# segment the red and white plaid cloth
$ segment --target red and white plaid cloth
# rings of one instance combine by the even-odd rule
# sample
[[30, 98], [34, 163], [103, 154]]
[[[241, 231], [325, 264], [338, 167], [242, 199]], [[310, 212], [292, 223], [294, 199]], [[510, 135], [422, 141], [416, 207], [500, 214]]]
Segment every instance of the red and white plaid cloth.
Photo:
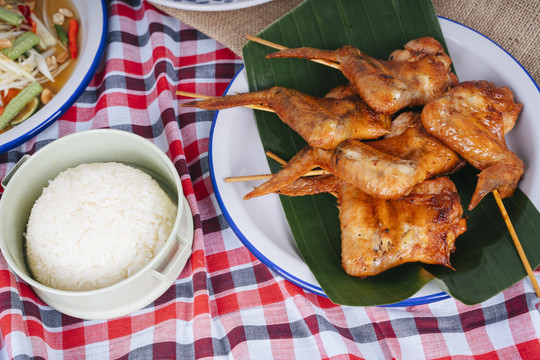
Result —
[[208, 144], [213, 112], [179, 108], [175, 93], [177, 89], [217, 96], [222, 94], [242, 63], [231, 51], [197, 31], [158, 11], [150, 3], [112, 1], [108, 3], [109, 19], [108, 45], [102, 63], [90, 85], [70, 110], [37, 137], [11, 151], [0, 155], [0, 179], [27, 153], [31, 154], [55, 139], [74, 132], [95, 128], [118, 128], [141, 135], [158, 145], [173, 161], [181, 177], [184, 190], [194, 216], [195, 234], [192, 256], [185, 269], [170, 289], [151, 305], [128, 316], [107, 321], [81, 320], [64, 315], [44, 304], [29, 287], [10, 271], [4, 259], [0, 256], [0, 358], [93, 358], [165, 359], [176, 358], [243, 358], [314, 359], [318, 358], [413, 359], [500, 359], [540, 359], [540, 299], [536, 297], [528, 278], [478, 306], [466, 306], [452, 299], [415, 307], [391, 308], [374, 307], [356, 308], [333, 305], [328, 299], [306, 292], [273, 273], [245, 248], [227, 224], [214, 197], [208, 169]]

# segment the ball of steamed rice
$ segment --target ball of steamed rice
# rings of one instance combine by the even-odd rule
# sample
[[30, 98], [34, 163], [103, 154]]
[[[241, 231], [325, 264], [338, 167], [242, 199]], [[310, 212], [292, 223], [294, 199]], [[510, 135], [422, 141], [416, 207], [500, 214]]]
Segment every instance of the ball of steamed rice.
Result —
[[140, 170], [117, 162], [83, 164], [60, 173], [43, 191], [31, 210], [26, 233], [26, 255], [30, 271], [36, 280], [51, 287], [64, 290], [88, 290], [100, 288], [113, 284], [130, 276], [146, 265], [162, 247], [170, 235], [177, 213], [177, 206], [152, 177]]

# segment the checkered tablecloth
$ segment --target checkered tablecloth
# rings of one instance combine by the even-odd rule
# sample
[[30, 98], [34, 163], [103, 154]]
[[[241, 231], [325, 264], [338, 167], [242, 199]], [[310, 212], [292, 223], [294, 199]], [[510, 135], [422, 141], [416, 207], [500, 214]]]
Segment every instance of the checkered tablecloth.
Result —
[[484, 303], [474, 306], [466, 306], [452, 299], [411, 307], [384, 308], [378, 307], [355, 308], [334, 305], [328, 299], [306, 292], [272, 272], [245, 248], [227, 224], [215, 199], [209, 174], [208, 148], [213, 112], [178, 108], [179, 101], [174, 93], [177, 89], [211, 95], [221, 95], [243, 63], [232, 52], [195, 30], [160, 12], [147, 2], [110, 1], [108, 5], [109, 24], [108, 43], [102, 63], [91, 83], [75, 104], [59, 120], [30, 141], [0, 156], [0, 179], [27, 153], [31, 154], [55, 139], [74, 132], [97, 128], [116, 128], [142, 135], [159, 146], [173, 161], [181, 177], [184, 191], [194, 216], [195, 234], [192, 255], [186, 267], [170, 289], [152, 304], [128, 316], [106, 321], [82, 320], [63, 315], [42, 302], [29, 287], [10, 271], [4, 259], [0, 256], [0, 358], [91, 359], [121, 358], [138, 359], [205, 358], [354, 359], [463, 359], [540, 359], [540, 300], [535, 296], [530, 280], [524, 280]]

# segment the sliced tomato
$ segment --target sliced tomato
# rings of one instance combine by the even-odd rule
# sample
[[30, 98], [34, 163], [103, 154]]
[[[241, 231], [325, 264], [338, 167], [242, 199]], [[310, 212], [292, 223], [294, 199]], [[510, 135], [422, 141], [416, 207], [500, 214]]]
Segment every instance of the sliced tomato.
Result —
[[4, 106], [5, 106], [22, 90], [18, 89], [12, 88], [8, 90], [6, 94], [4, 91], [0, 92], [0, 98]]

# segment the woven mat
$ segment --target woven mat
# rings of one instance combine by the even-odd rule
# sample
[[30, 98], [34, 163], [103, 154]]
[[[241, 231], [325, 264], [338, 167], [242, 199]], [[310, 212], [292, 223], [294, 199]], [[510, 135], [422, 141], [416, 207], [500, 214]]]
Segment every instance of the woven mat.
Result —
[[[540, 57], [537, 52], [540, 47], [540, 0], [479, 0], [475, 1], [465, 0], [433, 0], [436, 13], [441, 16], [457, 21], [476, 30], [490, 38], [504, 48], [518, 60], [535, 80], [540, 85]], [[208, 36], [217, 40], [241, 56], [241, 50], [246, 41], [245, 35], [250, 34], [255, 35], [302, 2], [304, 0], [274, 0], [261, 5], [239, 10], [219, 12], [202, 12], [182, 10], [156, 5], [163, 11], [196, 28]]]

